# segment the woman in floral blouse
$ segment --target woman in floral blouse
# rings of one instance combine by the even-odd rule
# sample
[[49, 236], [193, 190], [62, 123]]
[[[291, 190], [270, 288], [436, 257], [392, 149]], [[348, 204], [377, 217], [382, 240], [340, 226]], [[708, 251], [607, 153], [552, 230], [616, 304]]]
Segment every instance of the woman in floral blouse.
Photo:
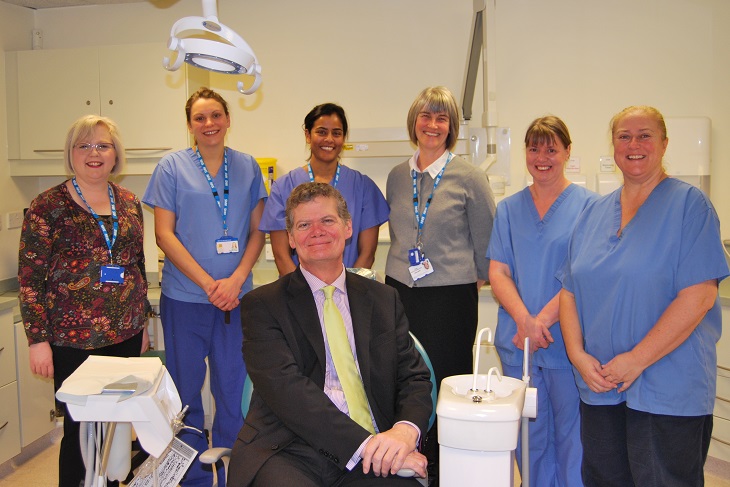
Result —
[[[74, 177], [43, 192], [32, 201], [22, 227], [19, 255], [19, 274], [21, 313], [30, 348], [30, 366], [33, 373], [54, 379], [55, 390], [89, 355], [138, 356], [148, 347], [145, 312], [148, 307], [143, 248], [143, 220], [140, 202], [133, 193], [109, 181], [110, 176], [121, 172], [125, 159], [116, 124], [107, 118], [89, 115], [77, 120], [68, 131], [64, 152], [66, 168]], [[66, 410], [59, 462], [59, 487], [78, 486], [86, 475], [80, 451], [78, 422], [72, 421]]]

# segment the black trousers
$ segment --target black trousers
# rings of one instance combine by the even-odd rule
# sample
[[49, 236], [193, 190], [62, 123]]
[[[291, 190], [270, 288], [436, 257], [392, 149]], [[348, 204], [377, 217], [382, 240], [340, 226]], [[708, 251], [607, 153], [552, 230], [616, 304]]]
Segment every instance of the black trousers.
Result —
[[[410, 331], [417, 337], [426, 351], [432, 363], [438, 389], [443, 378], [456, 375], [469, 374], [473, 372], [473, 349], [478, 323], [478, 293], [476, 282], [449, 286], [421, 287], [409, 287], [386, 275], [385, 283], [397, 289], [409, 322]], [[429, 462], [429, 486], [438, 487], [438, 473], [439, 449], [436, 422], [430, 431], [423, 433], [422, 450]]]
[[411, 288], [387, 276], [385, 282], [397, 290], [404, 307], [410, 330], [419, 340], [428, 354], [433, 366], [438, 389], [442, 379], [449, 376], [473, 373], [473, 357], [472, 350], [476, 335], [478, 316], [478, 291], [475, 283], [448, 286], [426, 287], [415, 287]]
[[386, 477], [377, 477], [371, 472], [367, 475], [363, 473], [361, 463], [355, 466], [352, 471], [342, 470], [316, 451], [302, 440], [296, 440], [265, 462], [254, 479], [252, 487], [376, 487], [419, 487], [420, 483], [415, 478], [403, 478], [393, 475]]
[[583, 449], [582, 477], [585, 487], [695, 487], [704, 485], [704, 465], [708, 452], [713, 424], [713, 415], [687, 417], [653, 414], [627, 408], [626, 403], [606, 406], [592, 406], [581, 402], [581, 438]]
[[[130, 339], [121, 343], [97, 349], [87, 350], [52, 345], [54, 373], [54, 387], [57, 392], [64, 380], [70, 376], [90, 355], [126, 357], [139, 357], [141, 350], [143, 333], [139, 333]], [[86, 472], [81, 453], [79, 434], [80, 426], [78, 422], [73, 421], [65, 404], [64, 405], [64, 434], [60, 445], [59, 464], [59, 487], [78, 487], [83, 482]], [[117, 484], [109, 482], [110, 485]]]

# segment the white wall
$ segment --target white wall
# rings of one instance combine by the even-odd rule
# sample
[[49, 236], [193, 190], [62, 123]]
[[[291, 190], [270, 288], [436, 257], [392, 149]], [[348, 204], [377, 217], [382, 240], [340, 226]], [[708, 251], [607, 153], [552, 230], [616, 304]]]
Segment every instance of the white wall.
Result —
[[[730, 141], [723, 137], [730, 129], [730, 32], [724, 27], [730, 20], [730, 2], [723, 0], [614, 0], [609, 2], [593, 0], [497, 0], [496, 96], [500, 125], [512, 127], [512, 193], [522, 186], [524, 153], [520, 141], [530, 120], [550, 112], [565, 119], [574, 139], [573, 155], [581, 158], [584, 173], [594, 180], [600, 155], [610, 155], [606, 125], [613, 114], [629, 104], [655, 104], [667, 117], [700, 115], [713, 119], [712, 198], [723, 223], [723, 238], [730, 238], [730, 193], [724, 189], [730, 181]], [[216, 76], [212, 87], [223, 90], [233, 106], [233, 124], [228, 144], [259, 157], [275, 157], [284, 172], [302, 163], [306, 155], [301, 129], [304, 114], [317, 103], [333, 101], [344, 105], [352, 127], [402, 126], [412, 99], [422, 87], [443, 83], [460, 96], [472, 15], [472, 0], [374, 0], [366, 2], [335, 0], [218, 0], [220, 21], [236, 30], [254, 49], [263, 67], [263, 85], [255, 95], [245, 98], [227, 90], [226, 81]], [[25, 33], [33, 22], [43, 33], [46, 49], [141, 42], [166, 42], [172, 24], [180, 17], [203, 15], [200, 0], [180, 0], [165, 8], [145, 3], [38, 10], [31, 18], [21, 14], [12, 27]], [[363, 160], [357, 162], [384, 176], [389, 167]], [[138, 192], [144, 191], [144, 177], [122, 182]], [[481, 96], [476, 97], [472, 126], [481, 120]], [[14, 275], [14, 265], [0, 268], [0, 279]], [[0, 158], [0, 190], [9, 184]], [[184, 131], [184, 115], [180, 107], [180, 128]]]
[[33, 12], [27, 9], [7, 4], [0, 1], [0, 196], [0, 215], [1, 219], [0, 242], [0, 280], [17, 277], [17, 273], [19, 230], [8, 230], [6, 226], [5, 213], [23, 208], [36, 192], [34, 180], [14, 180], [10, 178], [7, 160], [7, 131], [5, 73], [5, 51], [31, 49], [31, 32], [33, 28]]

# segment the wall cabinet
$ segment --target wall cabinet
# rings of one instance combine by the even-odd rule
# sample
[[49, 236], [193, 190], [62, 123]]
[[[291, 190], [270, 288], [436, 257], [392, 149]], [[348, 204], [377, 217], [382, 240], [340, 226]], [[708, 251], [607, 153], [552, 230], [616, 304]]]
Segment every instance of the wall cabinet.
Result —
[[10, 159], [35, 160], [62, 159], [64, 138], [69, 127], [78, 117], [91, 113], [109, 117], [119, 125], [128, 158], [158, 158], [166, 153], [187, 146], [187, 133], [185, 125], [184, 106], [187, 96], [186, 68], [171, 73], [162, 67], [162, 58], [166, 51], [163, 44], [134, 44], [91, 48], [21, 51], [7, 58], [16, 65], [8, 68], [8, 79], [9, 120], [17, 109], [17, 134], [9, 133]]

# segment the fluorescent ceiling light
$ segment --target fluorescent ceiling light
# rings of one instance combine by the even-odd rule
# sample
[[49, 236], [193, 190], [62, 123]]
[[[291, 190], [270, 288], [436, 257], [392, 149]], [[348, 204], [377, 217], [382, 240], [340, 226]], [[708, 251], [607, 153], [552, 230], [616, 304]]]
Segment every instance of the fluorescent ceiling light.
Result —
[[167, 47], [177, 55], [172, 62], [170, 57], [163, 58], [163, 66], [167, 69], [173, 71], [179, 69], [183, 62], [208, 70], [233, 75], [243, 74], [253, 76], [255, 82], [245, 91], [243, 81], [237, 82], [238, 90], [243, 94], [252, 94], [257, 90], [261, 82], [261, 68], [254, 53], [246, 41], [230, 28], [219, 22], [217, 15], [216, 0], [202, 0], [204, 17], [186, 17], [179, 20], [173, 25]]

